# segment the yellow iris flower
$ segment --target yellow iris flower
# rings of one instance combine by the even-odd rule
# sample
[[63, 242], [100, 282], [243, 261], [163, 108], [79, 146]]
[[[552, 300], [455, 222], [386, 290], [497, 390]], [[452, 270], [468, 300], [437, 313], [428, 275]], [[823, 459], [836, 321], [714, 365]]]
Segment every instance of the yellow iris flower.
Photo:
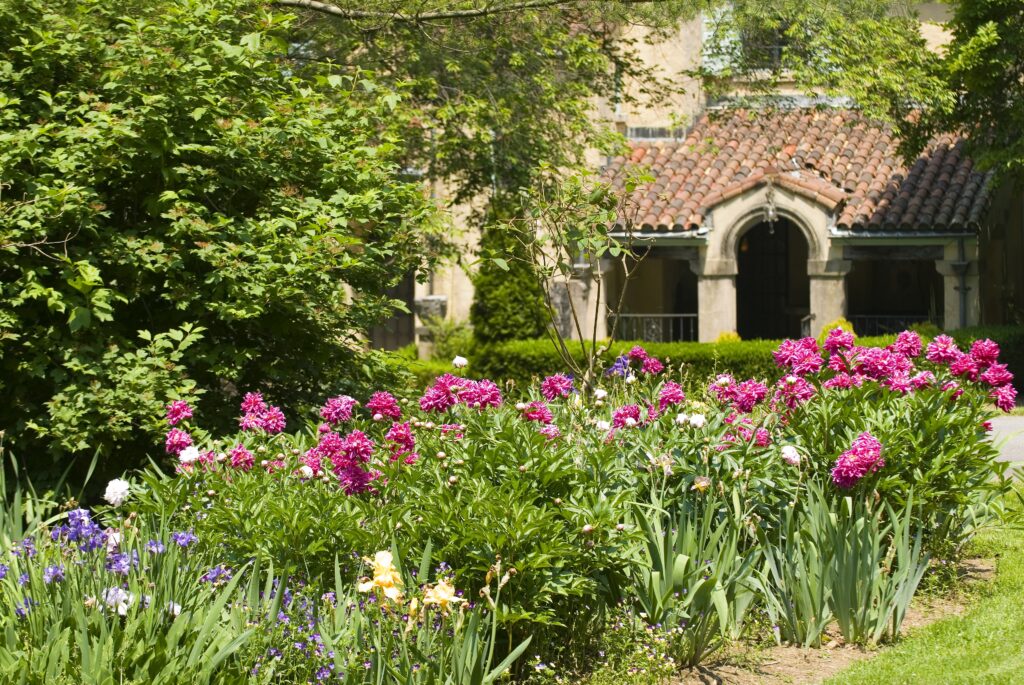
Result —
[[357, 588], [359, 592], [370, 592], [376, 589], [381, 591], [384, 596], [395, 603], [399, 603], [403, 600], [402, 587], [403, 583], [399, 573], [393, 564], [393, 555], [387, 551], [381, 551], [376, 553], [373, 559], [364, 558], [365, 562], [371, 565], [373, 569], [373, 578], [362, 578]]
[[454, 605], [465, 601], [464, 599], [455, 595], [455, 587], [443, 579], [437, 582], [434, 586], [429, 588], [425, 591], [423, 605], [437, 605], [446, 615], [449, 611], [450, 605]]

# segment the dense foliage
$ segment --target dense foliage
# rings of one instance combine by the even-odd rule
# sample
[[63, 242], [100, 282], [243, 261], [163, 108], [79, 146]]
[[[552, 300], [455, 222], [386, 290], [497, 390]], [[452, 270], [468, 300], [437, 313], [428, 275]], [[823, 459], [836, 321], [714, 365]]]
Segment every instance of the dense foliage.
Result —
[[[143, 472], [132, 482], [111, 481], [98, 519], [78, 509], [49, 521], [45, 503], [23, 507], [21, 494], [3, 512], [4, 544], [15, 552], [2, 568], [0, 629], [21, 656], [0, 666], [35, 683], [48, 668], [51, 675], [120, 672], [137, 681], [158, 664], [174, 665], [202, 680], [298, 682], [329, 679], [362, 683], [397, 672], [417, 674], [411, 683], [432, 682], [414, 666], [449, 664], [447, 683], [480, 683], [511, 664], [518, 680], [541, 678], [533, 663], [566, 675], [592, 664], [592, 651], [615, 641], [621, 629], [651, 650], [649, 681], [700, 663], [724, 641], [744, 637], [817, 645], [830, 625], [851, 642], [870, 644], [894, 638], [919, 583], [934, 559], [942, 570], [978, 529], [1000, 517], [1009, 481], [986, 432], [993, 399], [1006, 410], [1014, 400], [1010, 377], [990, 339], [961, 350], [945, 335], [924, 346], [918, 335], [906, 332], [885, 348], [860, 346], [839, 328], [821, 346], [813, 339], [783, 342], [772, 354], [782, 378], [771, 385], [721, 374], [690, 399], [661, 360], [639, 346], [616, 358], [597, 388], [582, 394], [567, 375], [550, 375], [513, 406], [492, 382], [443, 374], [413, 403], [382, 390], [360, 401], [346, 395], [329, 398], [314, 421], [290, 433], [283, 412], [260, 393], [246, 393], [236, 434], [207, 434], [194, 407], [181, 400], [168, 405], [165, 449], [176, 473]], [[95, 660], [83, 644], [119, 645], [135, 634], [160, 650], [98, 650]], [[60, 635], [65, 628], [76, 637], [72, 647]]]
[[429, 258], [432, 214], [419, 185], [403, 181], [396, 161], [404, 125], [398, 92], [377, 86], [367, 74], [321, 65], [297, 72], [284, 60], [290, 20], [242, 0], [120, 3], [14, 0], [0, 4], [0, 365], [0, 393], [18, 401], [0, 405], [0, 421], [22, 453], [117, 452], [123, 461], [141, 460], [163, 403], [174, 396], [200, 400], [214, 425], [234, 399], [232, 388], [267, 385], [296, 409], [311, 398], [356, 384], [362, 371], [357, 335], [392, 311], [392, 301], [379, 293]]

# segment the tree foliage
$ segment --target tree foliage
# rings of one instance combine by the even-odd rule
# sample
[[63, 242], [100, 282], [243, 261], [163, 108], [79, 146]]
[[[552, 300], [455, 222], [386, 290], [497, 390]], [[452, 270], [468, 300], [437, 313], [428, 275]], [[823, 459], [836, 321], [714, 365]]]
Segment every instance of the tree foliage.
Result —
[[434, 214], [419, 185], [403, 179], [397, 163], [407, 122], [401, 115], [401, 94], [359, 71], [315, 64], [299, 72], [285, 59], [292, 27], [289, 17], [241, 0], [148, 1], [124, 4], [73, 1], [9, 0], [0, 5], [0, 391], [11, 400], [0, 405], [0, 428], [14, 433], [16, 451], [39, 450], [38, 438], [56, 453], [127, 451], [150, 440], [139, 431], [153, 424], [166, 400], [219, 390], [204, 409], [225, 417], [239, 392], [261, 388], [276, 400], [298, 402], [359, 380], [359, 333], [392, 311], [393, 303], [380, 292], [429, 259]]

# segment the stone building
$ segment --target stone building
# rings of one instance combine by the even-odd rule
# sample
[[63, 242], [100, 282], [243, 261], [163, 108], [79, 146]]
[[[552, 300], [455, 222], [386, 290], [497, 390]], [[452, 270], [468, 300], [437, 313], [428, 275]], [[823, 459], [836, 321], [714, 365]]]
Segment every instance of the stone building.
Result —
[[[739, 111], [708, 100], [699, 81], [688, 80], [672, 102], [624, 107], [618, 97], [595, 103], [595, 116], [627, 134], [631, 154], [593, 162], [618, 187], [627, 168], [642, 168], [655, 180], [632, 194], [616, 231], [632, 237], [635, 253], [645, 255], [628, 287], [617, 322], [618, 339], [714, 341], [723, 332], [737, 332], [744, 340], [813, 334], [843, 316], [862, 334], [883, 333], [926, 321], [950, 329], [984, 323], [1016, 322], [1024, 289], [1024, 210], [1018, 188], [995, 188], [989, 176], [975, 169], [956, 137], [937, 138], [916, 160], [902, 160], [890, 129], [852, 110], [795, 97], [768, 111]], [[645, 46], [644, 59], [673, 79], [710, 58], [709, 46], [717, 39], [714, 18], [703, 17], [684, 23], [671, 39]], [[417, 312], [466, 320], [472, 299], [472, 282], [459, 264], [434, 273], [427, 284], [406, 283], [396, 296], [413, 300]], [[593, 273], [602, 277], [601, 299], [615, 303], [624, 279], [621, 270], [610, 263], [583, 272], [571, 290], [585, 312], [600, 312], [596, 326], [602, 338], [614, 314], [594, 300]], [[412, 315], [397, 318], [374, 333], [376, 343], [393, 347], [416, 339], [421, 322]], [[940, 25], [945, 9], [941, 3], [919, 4], [922, 34], [936, 48], [947, 39]], [[779, 94], [797, 95], [783, 83]]]

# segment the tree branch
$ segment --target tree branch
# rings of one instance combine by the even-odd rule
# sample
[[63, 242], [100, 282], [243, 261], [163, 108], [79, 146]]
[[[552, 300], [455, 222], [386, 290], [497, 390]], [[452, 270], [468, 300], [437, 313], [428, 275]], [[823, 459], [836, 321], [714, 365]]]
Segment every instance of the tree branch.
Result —
[[480, 7], [457, 10], [441, 10], [410, 14], [394, 11], [345, 9], [329, 3], [316, 0], [271, 0], [274, 5], [301, 8], [348, 20], [368, 19], [401, 22], [416, 22], [434, 20], [459, 19], [470, 19], [499, 14], [513, 13], [533, 9], [541, 9], [572, 5], [592, 4], [596, 2], [610, 2], [623, 5], [650, 4], [657, 0], [524, 0], [502, 4], [494, 4], [488, 3]]

